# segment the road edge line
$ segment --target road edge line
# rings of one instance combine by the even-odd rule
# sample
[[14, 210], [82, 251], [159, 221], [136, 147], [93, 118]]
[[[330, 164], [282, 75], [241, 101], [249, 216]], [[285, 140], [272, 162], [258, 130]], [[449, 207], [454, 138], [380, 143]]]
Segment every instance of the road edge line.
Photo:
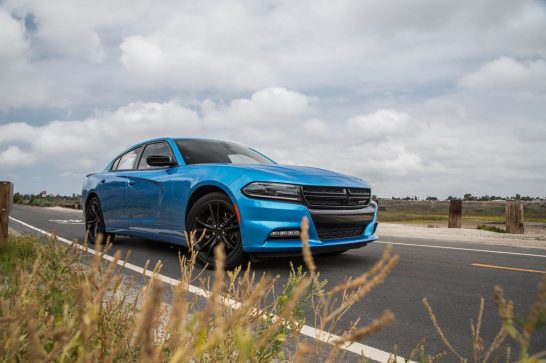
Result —
[[431, 248], [456, 250], [478, 252], [490, 253], [501, 254], [505, 254], [510, 255], [531, 257], [546, 258], [546, 255], [533, 254], [513, 252], [503, 251], [488, 250], [467, 248], [460, 247], [444, 246], [431, 245], [421, 244], [417, 244], [398, 242], [375, 241], [371, 243], [388, 244], [405, 246], [420, 247]]
[[546, 271], [542, 270], [530, 269], [514, 267], [504, 266], [486, 264], [478, 263], [471, 263], [470, 266], [494, 269], [504, 270], [509, 271], [520, 272], [533, 273], [546, 274]]
[[[367, 358], [380, 362], [388, 362], [393, 356], [389, 353], [373, 347], [357, 342], [350, 343], [352, 344], [342, 346], [339, 348], [359, 355], [363, 355]], [[299, 333], [324, 343], [332, 345], [332, 341], [340, 338], [339, 336], [304, 324], [300, 330]], [[172, 286], [178, 285], [180, 281], [161, 274], [155, 274], [150, 270], [146, 270], [139, 266], [118, 259], [117, 264], [135, 272], [151, 277], [155, 276], [159, 280]], [[104, 259], [111, 262], [115, 260], [113, 257], [107, 254], [100, 253], [91, 248], [82, 246], [78, 243], [74, 244], [82, 251], [95, 255], [99, 255]], [[35, 231], [53, 238], [53, 234], [10, 216], [9, 219]], [[210, 296], [211, 292], [190, 284], [187, 284], [187, 290], [192, 293], [207, 298]], [[240, 307], [240, 303], [230, 298], [222, 297], [222, 302], [226, 305], [236, 309]], [[56, 235], [55, 237], [61, 242], [72, 245], [74, 242], [67, 239]], [[406, 361], [404, 358], [396, 357], [396, 363], [418, 363], [410, 360]]]

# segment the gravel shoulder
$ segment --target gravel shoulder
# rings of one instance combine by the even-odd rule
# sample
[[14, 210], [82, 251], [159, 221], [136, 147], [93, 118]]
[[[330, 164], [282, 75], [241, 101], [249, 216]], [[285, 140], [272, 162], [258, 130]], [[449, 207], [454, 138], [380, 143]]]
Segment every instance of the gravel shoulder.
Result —
[[475, 229], [469, 229], [465, 228], [457, 229], [451, 229], [444, 227], [436, 227], [432, 228], [419, 226], [391, 223], [380, 223], [377, 232], [383, 240], [388, 240], [389, 237], [404, 237], [419, 238], [443, 242], [451, 241], [462, 242], [472, 244], [487, 244], [546, 249], [546, 235], [538, 231], [529, 231], [522, 235], [518, 235], [492, 232]]

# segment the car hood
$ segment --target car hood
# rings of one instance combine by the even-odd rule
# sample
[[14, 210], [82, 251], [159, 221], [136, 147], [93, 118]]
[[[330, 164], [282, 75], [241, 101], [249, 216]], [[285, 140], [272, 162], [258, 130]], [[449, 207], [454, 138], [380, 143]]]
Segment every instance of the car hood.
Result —
[[306, 185], [329, 186], [364, 187], [370, 187], [366, 182], [358, 178], [319, 168], [287, 165], [235, 164], [223, 164], [222, 167], [230, 169], [230, 171], [241, 173], [239, 179], [245, 182], [260, 181], [266, 181]]

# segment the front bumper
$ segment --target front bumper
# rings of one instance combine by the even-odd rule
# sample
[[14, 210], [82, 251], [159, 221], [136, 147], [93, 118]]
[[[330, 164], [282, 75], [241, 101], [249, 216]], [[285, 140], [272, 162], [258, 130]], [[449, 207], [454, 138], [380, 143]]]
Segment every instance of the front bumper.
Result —
[[[304, 204], [290, 202], [255, 199], [242, 196], [236, 201], [241, 217], [241, 234], [243, 242], [243, 250], [248, 253], [257, 254], [297, 254], [301, 252], [302, 245], [300, 239], [273, 239], [269, 238], [270, 233], [275, 230], [300, 229], [303, 216], [309, 219], [309, 245], [314, 253], [328, 252], [362, 247], [379, 238], [375, 233], [377, 226], [377, 205], [373, 202], [367, 207], [356, 210], [337, 210], [309, 209]], [[359, 224], [365, 228], [356, 236], [346, 238], [320, 239], [317, 227], [327, 226], [335, 230], [336, 226], [345, 227], [343, 226]]]

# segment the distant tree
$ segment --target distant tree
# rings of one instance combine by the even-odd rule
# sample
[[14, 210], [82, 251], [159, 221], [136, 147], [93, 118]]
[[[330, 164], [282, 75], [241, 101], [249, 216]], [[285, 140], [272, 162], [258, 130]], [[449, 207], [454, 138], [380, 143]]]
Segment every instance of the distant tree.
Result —
[[437, 201], [438, 199], [437, 197], [429, 196], [427, 196], [426, 199], [428, 201]]
[[408, 201], [412, 199], [408, 196], [407, 195], [405, 198], [402, 199]]
[[476, 200], [476, 197], [472, 196], [472, 194], [468, 193], [466, 194], [464, 194], [463, 198], [465, 201], [469, 201]]
[[520, 200], [521, 199], [521, 195], [520, 194], [516, 194], [515, 198], [516, 200]]
[[20, 193], [16, 192], [15, 194], [14, 192], [13, 199], [13, 203], [17, 204], [21, 204], [23, 200], [23, 196]]

